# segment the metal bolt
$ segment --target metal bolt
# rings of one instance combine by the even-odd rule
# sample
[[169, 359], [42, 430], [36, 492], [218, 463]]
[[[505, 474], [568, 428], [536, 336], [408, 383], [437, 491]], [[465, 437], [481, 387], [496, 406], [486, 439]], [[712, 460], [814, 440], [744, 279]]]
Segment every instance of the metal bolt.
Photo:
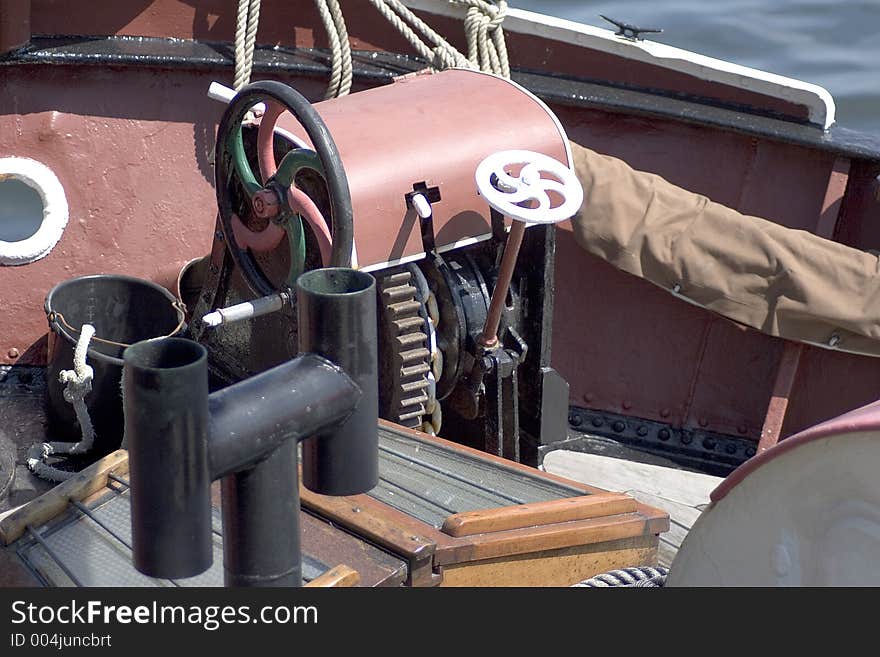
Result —
[[646, 436], [648, 433], [648, 428], [644, 426], [639, 426], [637, 430], [637, 434], [642, 437]]
[[701, 427], [707, 427], [709, 423], [707, 418], [703, 417], [699, 418], [698, 422]]
[[18, 349], [14, 347], [13, 347], [8, 350], [7, 355], [10, 359], [15, 359], [19, 357], [20, 353]]
[[717, 442], [714, 438], [710, 437], [705, 437], [702, 442], [703, 447], [708, 450], [711, 451], [715, 449]]
[[252, 206], [256, 217], [263, 219], [273, 218], [279, 214], [280, 204], [277, 196], [270, 190], [262, 190], [255, 193], [252, 199]]
[[732, 455], [736, 453], [737, 449], [737, 445], [731, 442], [726, 445], [725, 449], [727, 453], [727, 454]]
[[737, 427], [737, 431], [741, 434], [746, 434], [748, 430], [747, 426], [743, 424], [744, 425], [740, 425]]
[[353, 507], [352, 510], [354, 513], [358, 513], [362, 511], [361, 510], [359, 507]]
[[215, 239], [220, 240], [218, 241], [223, 241], [224, 237], [222, 230], [219, 230], [215, 231]]
[[572, 413], [569, 417], [569, 425], [576, 427], [581, 426], [582, 422], [582, 418], [578, 415]]
[[670, 411], [668, 408], [664, 408], [660, 410], [660, 416], [664, 418], [668, 417], [670, 415]]
[[746, 449], [746, 456], [750, 458], [754, 456], [757, 450], [753, 447], [749, 447], [747, 448]]
[[669, 439], [671, 435], [670, 431], [667, 429], [662, 429], [658, 432], [658, 436], [660, 440], [665, 441], [669, 440]]
[[613, 423], [612, 427], [614, 431], [619, 433], [625, 430], [625, 423], [622, 421], [618, 420]]
[[632, 402], [629, 400], [624, 400], [622, 403], [622, 407], [624, 410], [628, 410], [632, 408]]
[[597, 428], [602, 426], [603, 422], [602, 418], [598, 417], [593, 417], [592, 421], [592, 425]]
[[683, 434], [681, 438], [681, 440], [682, 444], [687, 445], [692, 444], [690, 443], [694, 440], [692, 436], [688, 434]]
[[584, 402], [589, 403], [591, 403], [594, 399], [594, 395], [591, 393], [587, 392], [582, 395]]

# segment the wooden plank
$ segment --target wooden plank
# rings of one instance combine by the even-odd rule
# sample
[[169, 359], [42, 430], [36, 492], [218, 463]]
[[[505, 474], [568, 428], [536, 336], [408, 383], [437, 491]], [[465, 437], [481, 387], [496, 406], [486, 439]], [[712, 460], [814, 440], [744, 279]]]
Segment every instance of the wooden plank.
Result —
[[670, 527], [668, 531], [661, 534], [658, 555], [659, 564], [666, 567], [670, 566], [682, 543], [693, 525], [702, 513], [699, 509], [641, 491], [631, 490], [627, 493], [647, 504], [665, 510], [670, 516]]
[[559, 549], [450, 565], [443, 568], [443, 581], [441, 586], [496, 586], [524, 586], [529, 587], [568, 586], [603, 572], [619, 568], [656, 564], [657, 546], [655, 537], [639, 537], [610, 543], [582, 545]]
[[64, 510], [71, 500], [81, 501], [107, 485], [108, 474], [123, 475], [128, 473], [128, 453], [124, 450], [117, 450], [86, 468], [72, 478], [65, 481], [6, 516], [0, 523], [0, 539], [4, 545], [8, 545], [20, 537], [25, 532], [27, 525], [39, 525], [49, 521]]
[[358, 572], [343, 564], [341, 564], [324, 573], [306, 584], [305, 587], [354, 587], [358, 585], [360, 581], [360, 577]]
[[365, 495], [341, 497], [325, 496], [313, 493], [301, 485], [300, 490], [301, 502], [306, 508], [331, 521], [347, 528], [359, 535], [407, 559], [420, 560], [430, 556], [434, 551], [436, 543], [432, 534], [441, 535], [434, 528]]
[[803, 350], [803, 344], [789, 341], [785, 341], [783, 351], [778, 365], [772, 393], [767, 409], [757, 450], [758, 454], [777, 444], [781, 437], [783, 427], [789, 402]]
[[636, 501], [630, 496], [617, 493], [598, 493], [593, 495], [487, 509], [455, 514], [447, 518], [442, 528], [444, 533], [457, 537], [529, 527], [627, 513], [636, 512]]
[[434, 566], [504, 557], [520, 554], [542, 552], [550, 550], [658, 534], [668, 528], [668, 520], [665, 514], [659, 519], [647, 519], [639, 514], [623, 514], [614, 516], [562, 523], [539, 527], [534, 527], [477, 535], [460, 539], [457, 545], [446, 548], [438, 548], [434, 556]]
[[709, 494], [721, 483], [722, 478], [659, 466], [634, 462], [591, 454], [561, 450], [549, 452], [544, 458], [544, 466], [547, 470], [578, 481], [589, 481], [608, 490], [619, 491], [639, 490], [689, 506], [698, 508], [709, 503]]

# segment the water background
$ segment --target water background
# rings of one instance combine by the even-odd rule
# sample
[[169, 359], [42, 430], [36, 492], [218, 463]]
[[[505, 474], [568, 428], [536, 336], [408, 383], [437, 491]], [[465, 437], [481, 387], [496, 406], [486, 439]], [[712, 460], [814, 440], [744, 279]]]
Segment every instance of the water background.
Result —
[[617, 29], [600, 18], [600, 14], [643, 27], [663, 27], [663, 33], [645, 36], [652, 40], [720, 59], [817, 84], [827, 89], [835, 99], [838, 125], [880, 134], [880, 0], [509, 0], [512, 6], [611, 29]]

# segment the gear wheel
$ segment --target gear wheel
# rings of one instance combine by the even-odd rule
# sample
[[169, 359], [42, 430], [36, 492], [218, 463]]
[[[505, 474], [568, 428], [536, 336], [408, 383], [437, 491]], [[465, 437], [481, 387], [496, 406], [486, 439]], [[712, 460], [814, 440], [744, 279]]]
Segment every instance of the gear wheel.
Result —
[[408, 428], [421, 429], [423, 417], [427, 412], [429, 380], [427, 375], [431, 370], [431, 358], [423, 313], [423, 304], [417, 298], [417, 288], [412, 285], [412, 273], [398, 270], [377, 277], [379, 313], [379, 365], [380, 369], [379, 406], [380, 416]]

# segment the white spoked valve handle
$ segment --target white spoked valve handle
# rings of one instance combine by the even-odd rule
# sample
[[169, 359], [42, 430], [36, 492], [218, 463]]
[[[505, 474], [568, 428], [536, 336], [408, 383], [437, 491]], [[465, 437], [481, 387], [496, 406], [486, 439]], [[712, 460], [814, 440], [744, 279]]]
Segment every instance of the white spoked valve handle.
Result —
[[583, 200], [583, 189], [577, 177], [568, 166], [545, 154], [526, 150], [507, 150], [497, 152], [485, 158], [477, 167], [475, 177], [478, 190], [492, 208], [515, 221], [538, 224], [558, 223], [570, 218], [579, 210]]

